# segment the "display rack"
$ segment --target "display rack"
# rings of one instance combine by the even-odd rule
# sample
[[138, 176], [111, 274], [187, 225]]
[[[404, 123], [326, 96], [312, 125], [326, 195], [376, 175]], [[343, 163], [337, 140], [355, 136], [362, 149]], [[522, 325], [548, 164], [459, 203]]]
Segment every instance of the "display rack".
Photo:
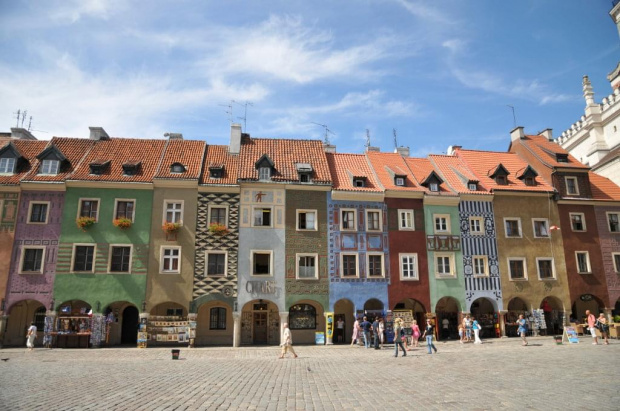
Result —
[[138, 348], [144, 348], [149, 344], [182, 344], [186, 343], [192, 347], [196, 334], [196, 321], [191, 321], [186, 318], [178, 316], [150, 316], [145, 326], [141, 324], [138, 334]]

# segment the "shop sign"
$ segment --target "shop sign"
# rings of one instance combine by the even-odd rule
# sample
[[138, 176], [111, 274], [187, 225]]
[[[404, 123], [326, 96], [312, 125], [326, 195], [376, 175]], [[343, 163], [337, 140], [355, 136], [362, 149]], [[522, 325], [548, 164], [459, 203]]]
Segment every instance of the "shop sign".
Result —
[[583, 294], [585, 295], [581, 295], [580, 299], [583, 301], [591, 301], [593, 298], [594, 297], [590, 294]]
[[277, 289], [275, 281], [260, 281], [248, 281], [246, 284], [246, 292], [252, 295], [265, 294], [271, 294], [273, 295], [277, 294]]

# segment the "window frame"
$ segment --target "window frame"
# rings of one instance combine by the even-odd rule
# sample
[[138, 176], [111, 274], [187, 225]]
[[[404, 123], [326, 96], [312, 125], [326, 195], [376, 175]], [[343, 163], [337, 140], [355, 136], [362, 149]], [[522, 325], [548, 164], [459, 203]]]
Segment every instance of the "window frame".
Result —
[[[74, 243], [72, 249], [72, 255], [71, 260], [70, 273], [94, 273], [96, 264], [97, 254], [97, 243]], [[75, 270], [75, 260], [77, 255], [76, 251], [77, 247], [93, 247], [93, 257], [92, 266], [91, 270]]]
[[[0, 174], [3, 175], [10, 175], [15, 174], [16, 166], [17, 162], [15, 157], [2, 157], [4, 158], [0, 158]], [[3, 171], [1, 165], [2, 161], [6, 161], [7, 163], [5, 168], [9, 169], [7, 168], [10, 164], [11, 166], [9, 171]]]
[[[112, 274], [131, 274], [132, 270], [133, 256], [133, 252], [134, 244], [109, 244], [108, 258], [107, 273]], [[129, 255], [128, 270], [127, 272], [123, 271], [111, 271], [112, 262], [113, 254], [113, 249], [117, 247], [130, 248]]]
[[[484, 217], [478, 216], [470, 216], [468, 220], [469, 224], [469, 229], [470, 235], [483, 235], [485, 234], [484, 225]], [[476, 231], [473, 230], [472, 223], [472, 222], [477, 221], [478, 221], [480, 230]]]
[[[366, 252], [365, 258], [366, 262], [366, 278], [370, 279], [377, 278], [385, 278], [386, 274], [385, 263], [385, 254], [382, 252]], [[370, 257], [377, 257], [377, 256], [381, 258], [380, 267], [381, 271], [380, 275], [370, 275]]]
[[[356, 232], [357, 230], [358, 225], [357, 216], [357, 210], [353, 208], [342, 208], [339, 210], [340, 216], [340, 231]], [[343, 224], [344, 222], [343, 213], [345, 213], [346, 212], [352, 212], [353, 214], [353, 228], [344, 228]]]
[[[317, 319], [316, 308], [314, 305], [307, 303], [299, 303], [291, 306], [288, 311], [290, 330], [317, 330]], [[314, 319], [314, 327], [296, 327], [296, 317], [297, 317], [294, 313], [303, 313], [307, 316], [313, 315]], [[306, 306], [312, 308], [311, 310], [295, 311], [291, 309], [296, 306]]]
[[[133, 207], [131, 215], [131, 223], [135, 222], [136, 205], [137, 205], [136, 199], [116, 198], [115, 197], [114, 209], [113, 220], [114, 220], [120, 217], [117, 216], [118, 210], [118, 203], [120, 202], [124, 202], [128, 203], [131, 202], [133, 203]], [[128, 218], [126, 217], [121, 217], [124, 218]]]
[[478, 185], [475, 183], [468, 183], [468, 190], [473, 191], [477, 191], [478, 189]]
[[[272, 206], [253, 206], [252, 209], [252, 227], [255, 228], [273, 228], [274, 226], [274, 207]], [[270, 219], [269, 224], [270, 225], [256, 225], [255, 222], [255, 213], [257, 209], [261, 209], [263, 210], [263, 214], [262, 215], [261, 220], [264, 220], [264, 214], [265, 210], [269, 210]]]
[[[620, 256], [620, 252], [613, 252], [611, 253], [613, 266], [616, 273], [620, 273]], [[616, 257], [619, 257], [618, 261], [617, 262]]]
[[[577, 196], [581, 193], [579, 193], [578, 181], [577, 177], [573, 176], [564, 176], [565, 182], [566, 191], [567, 195], [576, 196]], [[571, 180], [575, 183], [574, 184], [575, 192], [570, 192], [569, 189], [569, 185], [568, 181]]]
[[219, 210], [223, 209], [225, 210], [224, 223], [223, 223], [227, 228], [228, 226], [229, 206], [227, 205], [209, 205], [208, 208], [208, 214], [207, 219], [208, 225], [210, 225], [214, 223], [212, 220], [212, 211], [213, 209], [217, 209]]
[[[538, 275], [538, 279], [541, 281], [550, 281], [555, 280], [557, 279], [555, 266], [553, 257], [536, 257], [536, 266]], [[552, 274], [552, 278], [542, 278], [540, 274], [541, 274], [540, 270], [540, 266], [539, 262], [541, 261], [551, 261]]]
[[[400, 231], [415, 231], [415, 213], [413, 209], [398, 209], [398, 226]], [[406, 227], [402, 225], [402, 218], [403, 214], [410, 214], [411, 227]]]
[[[44, 225], [49, 223], [49, 217], [51, 202], [49, 201], [34, 201], [34, 200], [29, 202], [28, 211], [26, 222], [26, 224], [39, 225]], [[38, 222], [31, 222], [33, 205], [44, 205], [42, 204], [46, 205], [45, 219], [43, 220], [46, 220], [42, 222], [36, 221]]]
[[[575, 259], [577, 271], [578, 274], [592, 274], [592, 270], [588, 251], [575, 251]], [[585, 259], [586, 267], [587, 271], [582, 271], [580, 270], [579, 259], [579, 255], [581, 254], [585, 254]]]
[[[47, 246], [25, 246], [21, 248], [21, 252], [19, 266], [18, 274], [28, 274], [39, 275], [44, 274], [45, 269], [46, 247]], [[43, 250], [41, 257], [40, 269], [37, 271], [24, 271], [24, 262], [27, 250], [36, 250]]]
[[395, 177], [395, 186], [405, 186], [405, 178], [401, 177]]
[[[44, 175], [56, 175], [59, 173], [60, 167], [60, 161], [58, 160], [43, 159], [41, 162], [40, 170], [39, 174]], [[54, 168], [50, 165], [55, 164]], [[46, 165], [47, 164], [50, 166], [46, 167]], [[48, 169], [46, 173], [46, 168]]]
[[[532, 222], [533, 234], [534, 238], [549, 239], [551, 234], [550, 229], [549, 220], [546, 218], [532, 218]], [[536, 223], [538, 222], [544, 222], [546, 227], [547, 235], [545, 236], [538, 236], [536, 232]]]
[[[93, 198], [86, 197], [82, 198], [78, 198], [78, 210], [76, 219], [82, 217], [82, 212], [83, 202], [86, 201], [94, 202], [95, 200], [97, 203], [96, 215], [94, 218], [97, 223], [99, 220], [101, 205], [101, 199], [99, 198]], [[91, 215], [92, 213], [92, 208], [90, 213]], [[88, 216], [92, 218], [92, 215]]]
[[272, 172], [271, 167], [266, 166], [262, 166], [258, 168], [258, 180], [261, 181], [266, 181], [271, 180], [272, 174]]
[[[319, 260], [318, 253], [295, 253], [295, 268], [296, 279], [304, 281], [307, 280], [319, 280]], [[314, 277], [300, 277], [299, 273], [300, 269], [300, 260], [299, 262], [300, 257], [313, 257], [315, 262], [314, 271]]]
[[[228, 277], [228, 251], [216, 250], [205, 250], [205, 260], [204, 277], [217, 278]], [[209, 255], [224, 255], [224, 274], [209, 274]]]
[[[620, 212], [606, 212], [606, 215], [607, 227], [610, 233], [615, 234], [616, 234], [620, 233]], [[610, 218], [611, 215], [615, 215], [617, 220], [618, 229], [614, 231], [612, 231], [611, 223]]]
[[[456, 278], [457, 272], [455, 262], [455, 253], [451, 252], [435, 252], [433, 257], [434, 261], [434, 269], [436, 278]], [[438, 258], [448, 258], [450, 266], [450, 273], [440, 273], [439, 270]]]
[[[451, 233], [451, 223], [450, 214], [433, 214], [433, 232], [436, 234]], [[445, 230], [438, 230], [437, 227], [437, 219], [439, 218], [445, 218], [445, 222], [446, 228]]]
[[[572, 232], [586, 232], [587, 230], [586, 222], [584, 213], [576, 212], [569, 212], [569, 218]], [[576, 230], [574, 227], [573, 222], [573, 218], [572, 220], [573, 215], [577, 215], [581, 217], [581, 223], [584, 229], [580, 230]]]
[[[315, 209], [297, 209], [296, 212], [296, 231], [318, 231], [318, 211]], [[300, 219], [300, 214], [306, 214], [308, 213], [314, 213], [314, 228], [301, 228], [299, 227]]]
[[[359, 253], [355, 252], [347, 252], [345, 253], [340, 253], [340, 259], [339, 257], [340, 267], [340, 278], [359, 278], [360, 276], [359, 263]], [[344, 275], [344, 268], [343, 261], [345, 256], [351, 256], [355, 257], [355, 275]]]
[[[274, 276], [274, 261], [273, 254], [274, 254], [273, 250], [250, 250], [250, 276], [259, 278], [272, 277]], [[264, 254], [269, 255], [269, 274], [256, 274], [254, 268], [254, 258], [255, 254]]]
[[[525, 257], [508, 257], [507, 259], [508, 273], [509, 277], [509, 281], [527, 281], [529, 280], [527, 268], [527, 261]], [[523, 278], [515, 278], [513, 277], [511, 268], [510, 263], [512, 261], [520, 261], [522, 262], [523, 272]]]
[[[401, 281], [419, 281], [419, 262], [417, 253], [399, 253], [399, 275]], [[403, 258], [414, 258], [414, 268], [413, 266], [415, 277], [407, 277], [404, 275], [403, 264]]]
[[181, 204], [180, 210], [171, 210], [171, 212], [177, 213], [178, 211], [180, 217], [178, 221], [175, 221], [180, 225], [178, 226], [183, 226], [184, 212], [184, 200], [172, 199], [163, 199], [163, 216], [162, 223], [176, 223], [173, 221], [167, 221], [168, 207], [169, 204]]
[[[523, 232], [521, 222], [521, 218], [517, 217], [505, 217], [503, 218], [504, 224], [505, 238], [522, 238], [523, 236]], [[509, 236], [506, 224], [509, 221], [517, 221], [518, 229], [518, 235], [514, 236]]]
[[[489, 271], [488, 256], [484, 255], [473, 255], [472, 257], [472, 261], [473, 277], [476, 278], [485, 278], [489, 277]], [[482, 260], [483, 264], [484, 274], [476, 273], [476, 260]]]
[[[366, 209], [365, 211], [366, 227], [366, 231], [371, 232], [382, 232], [383, 230], [383, 214], [381, 209]], [[368, 215], [372, 213], [378, 213], [378, 223], [379, 227], [377, 228], [370, 228], [369, 226], [369, 222], [370, 220]]]
[[[182, 268], [181, 270], [182, 256], [182, 246], [177, 246], [161, 245], [160, 248], [159, 273], [160, 274], [170, 274], [174, 275], [181, 274]], [[178, 255], [175, 257], [178, 261], [178, 270], [165, 270], [164, 268], [166, 256], [165, 255], [165, 250], [178, 250]], [[168, 256], [168, 258], [172, 258], [175, 256]]]
[[[227, 322], [227, 308], [222, 306], [215, 306], [210, 308], [209, 313], [209, 330], [220, 331], [226, 330]], [[216, 326], [213, 326], [213, 310], [217, 310], [216, 318], [217, 316]], [[222, 309], [223, 311], [223, 328], [221, 327], [222, 323]]]

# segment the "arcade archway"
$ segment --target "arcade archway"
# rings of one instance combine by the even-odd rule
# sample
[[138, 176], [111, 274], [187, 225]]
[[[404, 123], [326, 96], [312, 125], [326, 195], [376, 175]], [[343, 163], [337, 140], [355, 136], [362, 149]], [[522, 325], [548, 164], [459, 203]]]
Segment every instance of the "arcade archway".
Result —
[[[350, 343], [353, 330], [353, 325], [355, 320], [354, 305], [349, 299], [342, 299], [337, 301], [334, 305], [335, 324], [336, 324], [334, 339], [334, 344], [343, 343]], [[339, 324], [341, 320], [342, 330], [340, 332]]]

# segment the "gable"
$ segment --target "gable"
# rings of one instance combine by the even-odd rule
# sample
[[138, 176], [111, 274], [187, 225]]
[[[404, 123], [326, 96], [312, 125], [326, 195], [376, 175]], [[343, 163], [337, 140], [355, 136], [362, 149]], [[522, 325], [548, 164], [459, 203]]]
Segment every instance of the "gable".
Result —
[[62, 152], [53, 144], [37, 155], [37, 159], [41, 161], [46, 160], [54, 160], [62, 162], [68, 161]]

